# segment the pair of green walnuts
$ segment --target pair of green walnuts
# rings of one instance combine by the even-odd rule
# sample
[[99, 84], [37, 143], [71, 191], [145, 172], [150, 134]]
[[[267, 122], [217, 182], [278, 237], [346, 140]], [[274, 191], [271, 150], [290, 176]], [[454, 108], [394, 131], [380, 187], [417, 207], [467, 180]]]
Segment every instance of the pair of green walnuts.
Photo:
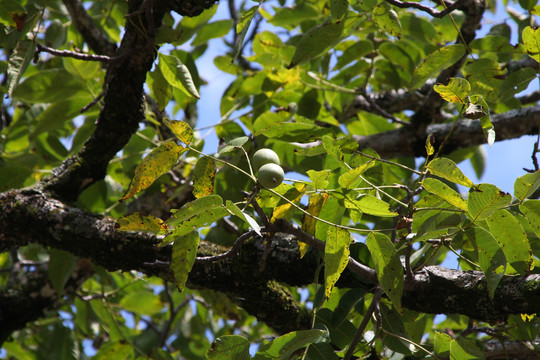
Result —
[[278, 155], [272, 150], [267, 148], [263, 148], [256, 151], [253, 156], [251, 161], [254, 171], [257, 172], [257, 179], [259, 184], [267, 188], [274, 188], [281, 184], [284, 178], [284, 172], [280, 165], [280, 160]]

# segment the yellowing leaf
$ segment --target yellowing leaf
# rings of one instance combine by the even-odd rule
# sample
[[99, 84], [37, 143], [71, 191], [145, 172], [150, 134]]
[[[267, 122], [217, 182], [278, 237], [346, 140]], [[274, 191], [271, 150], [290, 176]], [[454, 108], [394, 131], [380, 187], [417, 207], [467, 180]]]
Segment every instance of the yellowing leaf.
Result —
[[174, 242], [172, 250], [171, 265], [173, 272], [176, 285], [179, 291], [183, 291], [189, 274], [194, 264], [199, 243], [199, 235], [196, 231], [192, 231], [182, 236], [177, 236], [174, 238]]
[[349, 233], [347, 230], [333, 226], [328, 228], [325, 250], [324, 259], [325, 293], [326, 298], [330, 297], [333, 287], [348, 264], [350, 251], [349, 250], [349, 246], [351, 242], [351, 238]]
[[127, 191], [120, 201], [124, 201], [130, 198], [137, 193], [149, 187], [157, 178], [171, 170], [171, 169], [176, 163], [180, 154], [187, 149], [177, 145], [173, 142], [167, 142], [152, 150], [141, 162], [137, 167], [135, 171], [135, 174]]
[[200, 198], [205, 196], [210, 195], [214, 192], [214, 182], [216, 171], [214, 160], [208, 157], [204, 156], [197, 161], [193, 174], [193, 193], [196, 198]]
[[163, 121], [165, 125], [170, 128], [176, 137], [187, 145], [189, 145], [193, 140], [194, 136], [193, 131], [189, 125], [185, 121], [169, 120], [168, 118], [164, 118]]
[[459, 103], [464, 104], [467, 96], [471, 89], [469, 82], [463, 78], [451, 78], [450, 82], [446, 85], [435, 85], [434, 90], [445, 100], [451, 103]]
[[532, 321], [532, 319], [538, 314], [520, 314], [521, 317], [524, 322], [528, 322]]
[[534, 29], [528, 26], [523, 29], [522, 34], [522, 38], [528, 55], [532, 58], [538, 62], [540, 62], [540, 29]]
[[[312, 215], [318, 217], [321, 211], [323, 206], [329, 195], [326, 193], [317, 193], [310, 196], [308, 205], [306, 209], [307, 212]], [[304, 214], [302, 218], [302, 229], [309, 234], [314, 235], [316, 230], [317, 220], [314, 218], [305, 214]], [[303, 257], [307, 251], [308, 247], [306, 243], [299, 242], [300, 257]]]
[[402, 265], [394, 245], [388, 237], [384, 234], [371, 232], [367, 237], [366, 244], [372, 256], [377, 274], [377, 277], [382, 288], [388, 296], [397, 310], [401, 312], [401, 300], [404, 284], [404, 274]]
[[447, 180], [470, 188], [474, 185], [472, 181], [466, 177], [452, 160], [445, 158], [436, 158], [430, 162], [427, 166], [431, 173], [435, 175], [443, 178]]
[[[274, 209], [270, 222], [274, 222], [278, 219], [286, 218], [293, 206], [288, 202], [278, 206]], [[305, 184], [303, 184], [292, 190], [293, 194], [284, 194], [290, 201], [294, 203], [298, 203], [301, 199], [307, 187]]]
[[119, 218], [116, 222], [115, 228], [119, 231], [142, 231], [149, 232], [157, 234], [161, 234], [168, 230], [168, 226], [164, 222], [164, 221], [159, 218], [149, 215], [146, 216], [139, 213], [132, 213], [132, 214]]

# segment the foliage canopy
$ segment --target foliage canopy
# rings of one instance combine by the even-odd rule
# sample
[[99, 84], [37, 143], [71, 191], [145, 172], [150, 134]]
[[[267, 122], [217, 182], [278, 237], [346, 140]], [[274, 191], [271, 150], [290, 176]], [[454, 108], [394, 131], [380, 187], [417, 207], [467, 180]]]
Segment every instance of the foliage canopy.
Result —
[[[534, 149], [531, 170], [516, 178], [512, 195], [489, 183], [474, 183], [457, 166], [468, 160], [480, 178], [485, 165], [483, 145], [539, 132], [540, 123], [539, 91], [524, 91], [537, 80], [540, 60], [540, 30], [534, 26], [540, 5], [525, 0], [507, 5], [507, 19], [491, 23], [485, 19], [503, 5], [494, 1], [461, 0], [429, 4], [391, 0], [229, 1], [229, 17], [224, 20], [214, 1], [157, 1], [4, 0], [0, 6], [2, 94], [0, 153], [0, 335], [4, 355], [17, 359], [202, 359], [267, 359], [436, 358], [468, 359], [533, 358], [540, 348], [540, 229], [539, 170]], [[207, 78], [199, 60], [211, 56], [216, 67], [233, 78], [216, 104], [222, 117], [202, 128], [196, 104], [214, 80]], [[266, 188], [251, 164], [252, 155], [262, 147], [276, 152], [287, 178], [278, 187]], [[218, 54], [208, 43], [220, 38], [227, 50]], [[457, 257], [456, 270], [440, 266], [451, 255]], [[207, 140], [216, 133], [219, 145]]]

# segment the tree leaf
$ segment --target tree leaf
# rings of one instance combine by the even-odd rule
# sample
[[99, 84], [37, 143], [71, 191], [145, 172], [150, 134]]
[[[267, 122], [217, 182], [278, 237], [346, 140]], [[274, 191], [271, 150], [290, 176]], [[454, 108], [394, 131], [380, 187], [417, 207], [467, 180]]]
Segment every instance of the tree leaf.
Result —
[[163, 123], [168, 127], [169, 127], [174, 134], [179, 140], [183, 142], [188, 146], [190, 145], [194, 138], [194, 133], [189, 124], [183, 121], [174, 120], [170, 120], [167, 118], [163, 118]]
[[[328, 198], [329, 195], [326, 193], [316, 193], [309, 196], [308, 207], [307, 205], [306, 211], [310, 214], [314, 216], [318, 217], [321, 211], [324, 204]], [[306, 232], [311, 235], [315, 235], [316, 227], [317, 223], [317, 219], [314, 218], [305, 214], [304, 214], [302, 218], [302, 224], [301, 228]], [[308, 247], [305, 243], [299, 241], [300, 253], [300, 259], [304, 256], [307, 251]]]
[[259, 236], [262, 236], [261, 232], [261, 228], [259, 224], [252, 217], [241, 210], [236, 204], [229, 200], [227, 200], [226, 203], [226, 208], [232, 213], [248, 224]]
[[77, 257], [70, 253], [66, 251], [52, 248], [49, 253], [50, 257], [48, 271], [51, 282], [58, 296], [62, 298], [64, 287], [68, 280], [71, 276], [75, 267]]
[[325, 293], [327, 300], [330, 296], [334, 286], [341, 274], [348, 264], [349, 258], [349, 248], [351, 241], [351, 236], [347, 230], [333, 226], [328, 228], [328, 232], [326, 242], [324, 258]]
[[514, 184], [514, 195], [522, 202], [530, 196], [537, 190], [540, 185], [540, 170], [533, 173], [529, 173], [517, 178]]
[[349, 189], [356, 187], [361, 180], [360, 175], [364, 173], [368, 169], [374, 166], [374, 161], [373, 159], [355, 168], [350, 170], [343, 174], [338, 178], [338, 183], [343, 187]]
[[171, 170], [172, 167], [177, 163], [179, 155], [186, 150], [186, 149], [178, 145], [171, 141], [163, 144], [154, 149], [140, 162], [135, 171], [135, 174], [129, 187], [125, 195], [121, 199], [122, 202], [130, 198], [137, 193], [149, 187], [157, 178]]
[[463, 78], [451, 78], [448, 85], [435, 85], [433, 88], [443, 99], [451, 103], [457, 103], [466, 104], [466, 98], [472, 88], [469, 82]]
[[131, 345], [123, 340], [119, 340], [121, 341], [108, 342], [99, 348], [97, 354], [91, 359], [96, 360], [115, 360], [128, 359], [133, 356], [133, 350]]
[[[194, 214], [178, 224], [175, 228], [169, 235], [164, 238], [162, 244], [165, 245], [175, 240], [175, 238], [179, 236], [183, 236], [194, 230], [211, 225], [212, 223], [225, 217], [229, 215], [228, 210], [221, 204], [219, 207], [204, 209], [201, 211]], [[178, 223], [178, 219], [174, 219], [174, 223]], [[200, 200], [205, 199], [209, 196], [199, 199]]]
[[373, 21], [380, 27], [393, 36], [399, 38], [401, 37], [401, 30], [402, 30], [398, 15], [390, 6], [387, 2], [380, 2], [373, 10]]
[[330, 47], [336, 44], [341, 38], [344, 27], [344, 21], [338, 20], [334, 22], [327, 22], [323, 24], [314, 26], [304, 34], [297, 46], [291, 62], [287, 68], [290, 69], [294, 67], [305, 63], [320, 55]]
[[34, 55], [36, 46], [34, 43], [28, 40], [23, 40], [18, 42], [16, 47], [11, 54], [8, 61], [7, 80], [7, 91], [8, 97], [12, 97], [14, 90], [18, 84]]
[[467, 203], [469, 215], [472, 221], [479, 221], [487, 218], [496, 211], [509, 205], [512, 201], [512, 197], [510, 194], [503, 192], [495, 186], [490, 184], [481, 184], [470, 189]]
[[467, 211], [467, 202], [454, 190], [447, 185], [440, 181], [436, 179], [432, 178], [427, 178], [422, 181], [423, 187], [429, 192], [440, 197], [450, 204], [462, 210]]
[[478, 348], [477, 348], [473, 342], [467, 339], [459, 337], [460, 338], [455, 339], [450, 342], [450, 360], [481, 360], [485, 359], [484, 353]]
[[526, 26], [522, 32], [522, 39], [526, 49], [528, 55], [536, 61], [540, 63], [540, 29], [536, 28], [536, 29], [531, 28], [530, 26]]
[[119, 218], [116, 222], [115, 228], [119, 231], [144, 231], [153, 233], [157, 234], [161, 234], [165, 233], [168, 229], [167, 225], [165, 225], [164, 221], [159, 218], [155, 217], [151, 215], [143, 215], [136, 212]]
[[486, 220], [492, 235], [497, 241], [502, 249], [509, 264], [522, 275], [529, 271], [533, 261], [531, 248], [526, 234], [519, 222], [510, 212], [504, 209], [501, 209], [496, 211], [489, 217]]
[[208, 360], [247, 360], [251, 359], [249, 352], [250, 344], [248, 340], [239, 335], [223, 335], [213, 341], [211, 347], [207, 350], [205, 355]]
[[172, 226], [176, 226], [180, 225], [191, 218], [200, 214], [208, 210], [218, 208], [223, 206], [223, 201], [221, 197], [217, 195], [210, 195], [187, 203], [183, 205], [180, 209], [175, 209], [171, 210], [172, 216], [168, 219], [167, 219], [166, 223]]
[[214, 192], [214, 183], [216, 172], [216, 168], [214, 160], [209, 157], [203, 156], [198, 159], [198, 160], [193, 171], [193, 194], [196, 198], [200, 198], [205, 196], [210, 195]]
[[403, 278], [404, 274], [402, 265], [394, 245], [387, 236], [381, 233], [370, 232], [366, 240], [366, 244], [372, 256], [373, 261], [375, 265], [375, 269], [377, 273], [377, 277], [382, 288], [391, 300], [394, 307], [401, 312], [401, 297], [403, 293], [404, 282]]
[[237, 23], [235, 31], [236, 31], [236, 41], [234, 45], [234, 55], [231, 62], [232, 64], [236, 60], [242, 48], [244, 39], [246, 35], [250, 25], [254, 17], [263, 1], [260, 1], [259, 4], [252, 7], [243, 13]]
[[[281, 219], [289, 217], [295, 209], [291, 203], [286, 202], [274, 208], [270, 221], [274, 223], [277, 219]], [[306, 184], [302, 184], [297, 187], [291, 189], [285, 196], [293, 203], [298, 204], [302, 198], [307, 188]]]
[[526, 200], [519, 206], [520, 210], [525, 216], [536, 236], [540, 237], [540, 200]]
[[412, 81], [411, 88], [416, 89], [420, 87], [430, 78], [434, 76], [442, 70], [451, 66], [463, 57], [467, 51], [463, 44], [452, 44], [436, 50], [425, 58], [414, 71]]
[[190, 72], [186, 65], [183, 64], [181, 60], [177, 57], [160, 53], [159, 54], [159, 61], [158, 66], [159, 66], [164, 78], [168, 81], [170, 85], [184, 92], [186, 95], [194, 97], [198, 99], [201, 98], [194, 83]]
[[279, 360], [286, 360], [290, 359], [291, 355], [298, 350], [303, 348], [321, 338], [325, 332], [319, 329], [310, 329], [312, 330], [293, 331], [261, 345], [253, 359], [254, 360], [262, 360], [266, 359]]
[[452, 338], [450, 335], [436, 331], [434, 337], [434, 350], [436, 354], [442, 357], [448, 357], [450, 349], [450, 344], [452, 340]]
[[184, 290], [187, 279], [195, 261], [197, 250], [199, 243], [199, 234], [195, 231], [191, 231], [181, 236], [174, 236], [174, 243], [172, 249], [171, 264], [171, 268], [173, 272], [176, 286], [181, 293]]
[[163, 310], [163, 304], [160, 299], [160, 296], [148, 291], [144, 291], [133, 291], [128, 293], [120, 300], [120, 304], [124, 310], [132, 312], [136, 314], [143, 315], [151, 316], [158, 313]]
[[479, 265], [485, 275], [490, 298], [493, 298], [497, 287], [504, 275], [506, 270], [507, 261], [502, 248], [490, 232], [483, 228], [475, 226], [466, 231], [465, 234], [471, 242], [477, 244], [479, 256], [478, 263]]
[[474, 185], [472, 181], [466, 177], [452, 160], [445, 158], [436, 158], [429, 163], [427, 167], [432, 174], [443, 178], [454, 183], [465, 186], [470, 188]]
[[310, 179], [313, 183], [314, 188], [317, 189], [326, 189], [329, 183], [329, 181], [327, 180], [331, 173], [330, 170], [322, 170], [320, 171], [312, 170], [311, 169], [307, 171], [307, 174]]
[[363, 194], [357, 199], [345, 199], [345, 207], [350, 209], [354, 209], [363, 213], [376, 216], [385, 217], [393, 217], [398, 215], [397, 213], [389, 210], [390, 205], [386, 202], [371, 195]]

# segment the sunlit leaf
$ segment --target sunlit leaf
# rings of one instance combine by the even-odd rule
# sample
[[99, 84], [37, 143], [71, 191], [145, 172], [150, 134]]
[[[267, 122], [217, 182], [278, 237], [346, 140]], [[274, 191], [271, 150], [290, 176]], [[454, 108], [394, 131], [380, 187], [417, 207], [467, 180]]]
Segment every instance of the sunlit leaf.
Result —
[[429, 192], [436, 195], [440, 197], [446, 201], [450, 204], [462, 210], [467, 211], [467, 202], [454, 190], [447, 185], [440, 181], [436, 179], [432, 178], [427, 178], [422, 181], [423, 187]]
[[536, 236], [540, 237], [540, 200], [525, 200], [519, 207], [520, 210], [525, 216]]
[[470, 91], [471, 87], [468, 81], [462, 78], [451, 78], [448, 85], [435, 85], [433, 88], [443, 99], [451, 103], [458, 103], [465, 104], [466, 98]]
[[497, 210], [504, 208], [510, 204], [512, 200], [512, 196], [510, 194], [503, 192], [495, 186], [490, 184], [481, 184], [471, 188], [469, 192], [468, 201], [468, 211], [470, 216], [473, 221], [479, 221], [487, 218]]
[[530, 196], [537, 190], [540, 185], [540, 170], [533, 173], [526, 174], [522, 176], [517, 178], [514, 184], [514, 195], [521, 201], [526, 199]]
[[391, 300], [395, 308], [401, 312], [401, 298], [403, 293], [404, 283], [404, 274], [402, 265], [394, 245], [387, 236], [381, 233], [370, 232], [366, 239], [366, 243], [372, 256], [379, 281], [382, 288]]
[[452, 160], [445, 158], [436, 158], [429, 163], [427, 167], [432, 174], [438, 176], [447, 180], [463, 186], [470, 187], [474, 185], [472, 181], [466, 177]]
[[159, 296], [151, 292], [147, 291], [134, 291], [129, 293], [121, 299], [120, 304], [124, 310], [132, 312], [136, 314], [145, 315], [150, 316], [158, 313], [163, 310], [163, 304], [161, 301]]
[[96, 360], [114, 360], [127, 359], [131, 357], [133, 353], [133, 349], [130, 344], [122, 340], [123, 341], [108, 342], [99, 348], [97, 354], [91, 359]]
[[18, 84], [34, 55], [35, 49], [35, 43], [26, 40], [24, 41], [19, 41], [16, 48], [13, 51], [9, 57], [9, 60], [7, 74], [7, 93], [9, 97], [11, 97], [15, 88]]
[[235, 215], [245, 222], [260, 236], [262, 236], [261, 232], [261, 228], [259, 224], [257, 223], [255, 219], [243, 211], [235, 204], [232, 201], [228, 200], [226, 202], [226, 208], [230, 211]]
[[[295, 209], [291, 203], [287, 202], [283, 204], [278, 206], [274, 209], [272, 213], [271, 222], [275, 222], [278, 219], [287, 218]], [[306, 184], [302, 184], [297, 187], [291, 191], [288, 197], [291, 202], [296, 204], [299, 203], [307, 188]]]
[[348, 250], [351, 243], [351, 236], [347, 230], [333, 226], [330, 226], [328, 231], [325, 248], [324, 260], [325, 294], [326, 298], [329, 298], [334, 286], [341, 274], [348, 264], [350, 251]]
[[194, 136], [193, 131], [187, 122], [175, 120], [169, 120], [168, 118], [164, 118], [163, 121], [165, 125], [170, 128], [176, 137], [187, 145], [190, 145], [193, 140]]
[[158, 65], [165, 79], [174, 87], [182, 91], [188, 95], [197, 98], [201, 98], [193, 81], [192, 75], [186, 65], [183, 64], [178, 57], [159, 53], [159, 60]]
[[[326, 193], [318, 193], [310, 195], [308, 205], [306, 211], [313, 216], [318, 217], [321, 211], [323, 206], [329, 195]], [[302, 218], [302, 229], [309, 234], [313, 235], [315, 234], [316, 226], [318, 220], [308, 215], [304, 214]], [[299, 241], [300, 255], [301, 259], [307, 251], [308, 247], [305, 243]]]
[[534, 29], [527, 25], [522, 32], [522, 38], [528, 55], [532, 58], [538, 62], [540, 62], [540, 29], [538, 28]]
[[380, 2], [373, 10], [373, 19], [377, 25], [386, 31], [391, 35], [400, 38], [401, 36], [401, 24], [398, 16], [396, 12], [392, 9], [388, 3], [384, 2]]
[[393, 217], [398, 215], [397, 213], [389, 210], [390, 205], [386, 202], [371, 195], [366, 194], [356, 199], [345, 199], [345, 207], [352, 209], [371, 215], [383, 217]]
[[179, 291], [183, 291], [189, 274], [193, 266], [197, 254], [197, 250], [199, 243], [199, 235], [196, 231], [192, 231], [181, 236], [174, 236], [171, 260], [171, 268], [173, 271], [175, 283]]
[[340, 176], [338, 180], [339, 184], [343, 187], [349, 189], [356, 187], [360, 181], [363, 181], [360, 177], [365, 171], [374, 165], [374, 160], [371, 160], [355, 168], [348, 171]]
[[130, 198], [137, 193], [149, 187], [157, 178], [171, 170], [178, 160], [179, 155], [187, 149], [177, 145], [173, 142], [167, 142], [154, 149], [140, 162], [135, 171], [135, 174], [129, 187], [126, 193], [120, 201], [124, 201]]
[[484, 352], [479, 349], [473, 342], [467, 339], [459, 337], [450, 342], [450, 360], [481, 360], [485, 359]]

